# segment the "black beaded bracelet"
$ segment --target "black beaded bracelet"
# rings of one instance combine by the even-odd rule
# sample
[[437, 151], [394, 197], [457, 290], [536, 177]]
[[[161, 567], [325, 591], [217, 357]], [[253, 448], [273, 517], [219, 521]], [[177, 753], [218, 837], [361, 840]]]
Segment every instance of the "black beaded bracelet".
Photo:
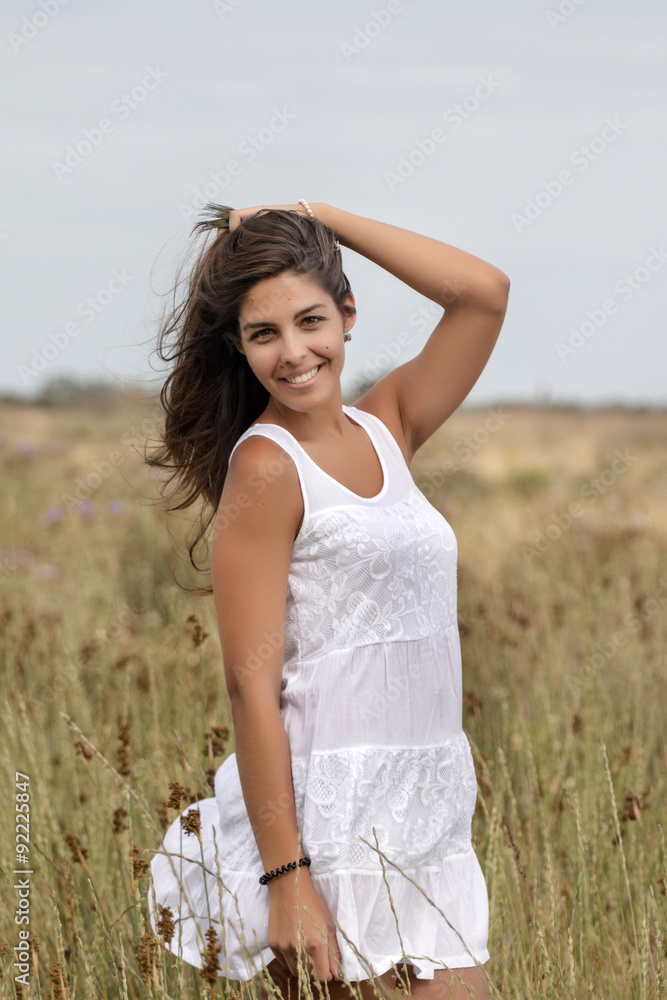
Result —
[[[262, 875], [259, 879], [260, 884], [265, 885], [269, 880], [287, 872], [292, 869], [296, 869], [297, 865], [296, 862], [290, 862], [279, 869], [268, 872]], [[303, 865], [310, 866], [312, 860], [308, 857], [302, 857], [298, 863], [300, 868]]]

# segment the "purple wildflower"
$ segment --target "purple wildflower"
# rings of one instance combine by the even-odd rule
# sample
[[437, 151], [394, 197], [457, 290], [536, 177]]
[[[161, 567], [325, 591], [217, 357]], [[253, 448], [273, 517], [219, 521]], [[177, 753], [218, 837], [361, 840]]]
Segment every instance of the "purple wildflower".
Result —
[[116, 500], [111, 500], [106, 503], [106, 512], [112, 517], [118, 517], [123, 515], [125, 510], [125, 506], [122, 501]]
[[25, 439], [20, 439], [15, 444], [15, 452], [20, 455], [31, 456], [36, 453], [37, 449], [35, 442]]
[[49, 506], [45, 512], [45, 518], [49, 524], [56, 524], [63, 520], [64, 510], [62, 506]]
[[94, 506], [92, 501], [88, 499], [81, 499], [76, 502], [75, 508], [84, 521], [91, 520], [94, 512]]

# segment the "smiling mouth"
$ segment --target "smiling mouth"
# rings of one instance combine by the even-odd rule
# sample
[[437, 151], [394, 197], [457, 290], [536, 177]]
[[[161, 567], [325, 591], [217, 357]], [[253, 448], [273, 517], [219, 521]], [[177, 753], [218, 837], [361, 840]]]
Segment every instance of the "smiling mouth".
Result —
[[313, 379], [322, 367], [324, 363], [320, 363], [301, 375], [297, 376], [284, 377], [279, 380], [288, 382], [291, 384], [302, 384]]

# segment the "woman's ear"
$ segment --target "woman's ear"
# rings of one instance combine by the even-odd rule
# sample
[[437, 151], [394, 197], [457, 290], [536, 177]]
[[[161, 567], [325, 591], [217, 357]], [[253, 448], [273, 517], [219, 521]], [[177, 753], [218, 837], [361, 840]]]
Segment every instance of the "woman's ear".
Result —
[[356, 323], [356, 310], [354, 294], [349, 292], [342, 304], [342, 311], [344, 312], [345, 316], [343, 324], [343, 329], [346, 334]]

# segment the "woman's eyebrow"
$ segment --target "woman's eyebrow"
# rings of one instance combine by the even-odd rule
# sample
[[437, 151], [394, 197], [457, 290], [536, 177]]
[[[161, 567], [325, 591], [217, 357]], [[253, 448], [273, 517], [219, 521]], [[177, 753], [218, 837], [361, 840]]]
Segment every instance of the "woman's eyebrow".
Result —
[[[318, 308], [326, 308], [326, 304], [322, 303], [316, 303], [295, 313], [294, 319], [298, 319], [306, 313]], [[245, 324], [242, 328], [243, 331], [256, 328], [260, 328], [271, 324], [271, 320], [264, 320], [266, 321]]]

